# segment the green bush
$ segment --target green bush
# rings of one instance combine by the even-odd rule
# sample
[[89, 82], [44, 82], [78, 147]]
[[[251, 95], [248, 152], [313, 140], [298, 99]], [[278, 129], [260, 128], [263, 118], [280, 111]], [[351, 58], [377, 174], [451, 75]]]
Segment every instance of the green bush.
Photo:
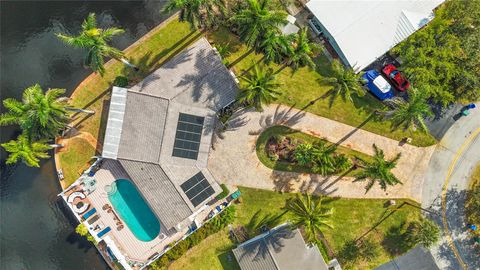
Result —
[[129, 81], [127, 80], [129, 79], [123, 76], [117, 76], [114, 80], [113, 85], [116, 86], [120, 87], [124, 87], [128, 86]]
[[89, 232], [86, 226], [82, 223], [81, 223], [75, 228], [76, 233], [84, 237], [89, 241], [94, 244], [96, 244], [96, 242], [94, 238]]
[[186, 252], [189, 248], [189, 241], [185, 240], [184, 240], [182, 241], [181, 241], [175, 246], [165, 254], [171, 261], [175, 260], [179, 258], [184, 254], [186, 253]]
[[217, 195], [216, 199], [219, 200], [223, 199], [228, 196], [228, 195], [230, 192], [226, 185], [225, 184], [221, 184], [222, 192], [218, 195]]
[[157, 260], [149, 266], [149, 269], [152, 270], [161, 270], [166, 269], [166, 268], [169, 264], [170, 263], [170, 259], [165, 255], [163, 255]]

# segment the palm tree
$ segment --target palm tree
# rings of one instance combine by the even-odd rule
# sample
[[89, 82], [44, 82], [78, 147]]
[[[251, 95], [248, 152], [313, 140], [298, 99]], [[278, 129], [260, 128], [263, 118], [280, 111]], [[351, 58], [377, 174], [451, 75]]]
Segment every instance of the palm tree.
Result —
[[86, 49], [87, 53], [84, 61], [85, 65], [90, 67], [94, 72], [98, 72], [102, 77], [105, 73], [104, 62], [104, 57], [111, 57], [115, 59], [120, 60], [124, 63], [132, 67], [137, 68], [127, 61], [128, 60], [123, 59], [124, 53], [117, 49], [108, 45], [108, 42], [115, 36], [124, 33], [123, 29], [113, 27], [111, 28], [103, 29], [97, 28], [95, 13], [90, 13], [81, 25], [82, 29], [81, 33], [77, 36], [72, 36], [61, 34], [56, 34], [59, 39], [71, 46]]
[[37, 84], [24, 90], [21, 102], [12, 98], [8, 98], [3, 101], [4, 107], [8, 109], [8, 112], [0, 115], [0, 126], [19, 124], [24, 133], [30, 140], [34, 140], [52, 138], [58, 134], [68, 123], [68, 118], [66, 112], [66, 108], [67, 104], [65, 100], [59, 97], [66, 92], [64, 89], [50, 89], [43, 93], [41, 86]]
[[293, 35], [289, 35], [287, 36], [277, 32], [278, 31], [270, 31], [265, 34], [263, 39], [259, 45], [258, 50], [264, 54], [264, 59], [267, 64], [273, 61], [278, 63], [283, 61], [284, 57], [291, 54], [292, 46], [291, 46]]
[[263, 106], [270, 103], [276, 99], [276, 96], [281, 94], [275, 90], [281, 85], [275, 82], [276, 79], [272, 69], [266, 69], [256, 64], [253, 66], [253, 70], [244, 76], [239, 77], [245, 81], [245, 85], [239, 93], [238, 97], [238, 101], [254, 107], [261, 112]]
[[414, 221], [410, 223], [405, 234], [405, 240], [409, 245], [414, 246], [418, 244], [422, 244], [427, 249], [431, 247], [436, 243], [437, 243], [440, 237], [440, 230], [437, 224], [427, 218], [423, 218], [419, 221]]
[[20, 135], [15, 142], [15, 139], [0, 145], [10, 154], [6, 161], [6, 164], [14, 164], [20, 160], [30, 167], [39, 167], [39, 162], [41, 158], [50, 158], [46, 151], [53, 148], [44, 142], [46, 141], [29, 142], [31, 141], [24, 135]]
[[320, 141], [315, 144], [313, 152], [314, 165], [312, 168], [315, 173], [319, 173], [323, 175], [328, 175], [326, 174], [332, 173], [336, 171], [335, 164], [336, 166], [336, 160], [334, 155], [336, 150], [336, 146], [334, 145], [327, 146], [327, 145], [324, 141]]
[[362, 77], [363, 73], [361, 72], [357, 73], [353, 68], [342, 65], [339, 61], [335, 59], [332, 63], [331, 69], [333, 73], [332, 77], [322, 80], [333, 84], [333, 89], [329, 91], [330, 99], [330, 107], [339, 95], [344, 101], [348, 101], [353, 102], [352, 95], [362, 96], [366, 93], [362, 85]]
[[315, 198], [308, 194], [304, 196], [297, 195], [296, 197], [287, 201], [286, 208], [292, 215], [292, 222], [294, 226], [301, 226], [304, 228], [308, 243], [316, 243], [319, 239], [319, 235], [325, 227], [330, 228], [334, 228], [328, 220], [332, 213], [332, 210], [322, 205], [322, 197], [317, 197]]
[[218, 10], [223, 14], [225, 7], [223, 0], [170, 0], [164, 8], [162, 12], [169, 13], [176, 10], [180, 10], [180, 20], [190, 22], [191, 27], [195, 29], [199, 27], [204, 27], [208, 28], [213, 26], [217, 24], [218, 20]]
[[310, 41], [308, 35], [308, 30], [305, 26], [299, 33], [293, 35], [292, 45], [292, 49], [288, 53], [286, 65], [291, 66], [293, 70], [297, 70], [300, 67], [308, 66], [311, 68], [315, 68], [315, 64], [312, 58], [314, 51], [318, 49], [318, 45]]
[[287, 14], [286, 12], [279, 10], [270, 10], [272, 6], [269, 0], [247, 0], [247, 8], [241, 10], [230, 19], [237, 25], [239, 35], [242, 41], [251, 47], [257, 47], [262, 40], [265, 34], [273, 31], [280, 32], [279, 27], [284, 25], [289, 22], [286, 20]]
[[380, 149], [373, 143], [373, 146], [375, 153], [371, 162], [368, 162], [358, 157], [359, 162], [358, 166], [363, 169], [356, 175], [356, 179], [353, 181], [364, 181], [368, 179], [368, 182], [365, 188], [367, 193], [372, 187], [377, 181], [381, 188], [385, 191], [388, 185], [392, 186], [398, 184], [403, 184], [391, 171], [394, 167], [395, 168], [398, 161], [401, 156], [401, 153], [397, 154], [393, 159], [389, 161], [385, 160], [384, 152]]
[[426, 92], [421, 92], [414, 88], [409, 89], [408, 102], [404, 99], [400, 97], [396, 97], [390, 100], [389, 103], [393, 108], [393, 110], [386, 112], [385, 116], [391, 119], [394, 128], [397, 128], [403, 125], [404, 130], [405, 130], [412, 126], [414, 129], [419, 128], [423, 131], [427, 133], [428, 129], [424, 121], [425, 118], [433, 116], [430, 106], [426, 102]]

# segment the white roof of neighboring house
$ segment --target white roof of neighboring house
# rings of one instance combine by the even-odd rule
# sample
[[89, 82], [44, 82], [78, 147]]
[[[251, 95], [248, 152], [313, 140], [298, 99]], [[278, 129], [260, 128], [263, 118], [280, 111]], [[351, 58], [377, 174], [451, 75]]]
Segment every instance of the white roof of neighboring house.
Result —
[[433, 14], [432, 10], [445, 0], [412, 0], [394, 1], [390, 0], [378, 1], [358, 1], [311, 0], [306, 4], [309, 9], [333, 37], [351, 66], [363, 69], [407, 37], [433, 19]]

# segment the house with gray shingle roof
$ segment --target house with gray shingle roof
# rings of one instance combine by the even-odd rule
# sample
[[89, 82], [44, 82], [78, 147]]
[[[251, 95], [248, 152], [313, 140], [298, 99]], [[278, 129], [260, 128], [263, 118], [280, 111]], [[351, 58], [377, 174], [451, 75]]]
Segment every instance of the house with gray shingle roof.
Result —
[[202, 38], [158, 69], [139, 83], [129, 89], [117, 87], [113, 87], [102, 155], [110, 163], [114, 162], [127, 174], [143, 196], [160, 221], [163, 229], [171, 230], [194, 213], [221, 192], [221, 188], [207, 167], [208, 159], [217, 112], [235, 100], [237, 92], [237, 85], [219, 56], [206, 39]]
[[289, 224], [283, 224], [267, 232], [253, 238], [241, 244], [233, 250], [234, 255], [242, 270], [288, 270], [292, 269], [311, 270], [327, 270], [328, 267], [316, 245], [310, 246], [306, 244], [299, 230], [297, 229], [292, 230]]

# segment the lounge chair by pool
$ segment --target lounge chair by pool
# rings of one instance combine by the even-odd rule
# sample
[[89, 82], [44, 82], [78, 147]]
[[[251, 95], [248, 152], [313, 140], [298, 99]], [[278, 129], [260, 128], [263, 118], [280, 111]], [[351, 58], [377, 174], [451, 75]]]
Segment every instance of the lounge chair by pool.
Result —
[[112, 228], [108, 227], [106, 228], [99, 233], [98, 232], [97, 237], [101, 238], [103, 236], [111, 230], [111, 229]]
[[99, 216], [98, 214], [94, 216], [88, 220], [88, 224], [91, 225], [95, 222], [100, 218], [100, 214]]
[[91, 216], [96, 213], [96, 209], [94, 208], [93, 208], [90, 210], [82, 216], [82, 219], [85, 220], [89, 218]]

